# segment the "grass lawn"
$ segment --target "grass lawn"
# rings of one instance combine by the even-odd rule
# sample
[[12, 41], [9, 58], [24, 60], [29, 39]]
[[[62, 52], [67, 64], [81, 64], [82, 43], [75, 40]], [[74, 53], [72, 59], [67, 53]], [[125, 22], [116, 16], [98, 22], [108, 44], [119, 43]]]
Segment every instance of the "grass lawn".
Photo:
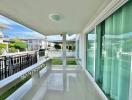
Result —
[[52, 61], [52, 65], [62, 65], [62, 61], [61, 58], [53, 58]]
[[75, 58], [68, 58], [67, 61], [67, 65], [77, 65]]
[[26, 82], [32, 77], [28, 76], [27, 78], [23, 79], [18, 83], [14, 86], [12, 87], [4, 93], [1, 95], [0, 96], [0, 100], [4, 100], [14, 92]]
[[[53, 58], [52, 61], [52, 65], [62, 65], [62, 59], [60, 58]], [[67, 58], [67, 65], [77, 65], [77, 62], [76, 64], [75, 58]]]

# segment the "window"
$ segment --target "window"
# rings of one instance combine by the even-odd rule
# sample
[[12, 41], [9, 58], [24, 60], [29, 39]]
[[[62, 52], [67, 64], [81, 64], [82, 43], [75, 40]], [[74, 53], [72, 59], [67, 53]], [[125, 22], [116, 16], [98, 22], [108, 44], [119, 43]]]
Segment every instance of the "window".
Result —
[[87, 34], [87, 39], [86, 40], [87, 44], [86, 42], [87, 46], [87, 48], [86, 55], [87, 53], [86, 57], [87, 61], [85, 62], [87, 62], [86, 67], [89, 72], [93, 77], [94, 75], [94, 68], [95, 54], [95, 42], [96, 36], [95, 38], [96, 35], [94, 30], [93, 30]]

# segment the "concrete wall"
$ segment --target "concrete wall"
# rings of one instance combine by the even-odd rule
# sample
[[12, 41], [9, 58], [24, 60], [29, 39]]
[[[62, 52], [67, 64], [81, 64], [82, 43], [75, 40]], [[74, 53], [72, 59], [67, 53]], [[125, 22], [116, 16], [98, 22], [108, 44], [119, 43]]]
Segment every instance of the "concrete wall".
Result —
[[[79, 59], [80, 59], [79, 63], [85, 70], [86, 66], [86, 34], [79, 34], [76, 39], [77, 40], [75, 41], [79, 40]], [[76, 53], [77, 55], [77, 47], [78, 49], [77, 45], [78, 46], [76, 41]], [[77, 56], [76, 57], [77, 59]]]

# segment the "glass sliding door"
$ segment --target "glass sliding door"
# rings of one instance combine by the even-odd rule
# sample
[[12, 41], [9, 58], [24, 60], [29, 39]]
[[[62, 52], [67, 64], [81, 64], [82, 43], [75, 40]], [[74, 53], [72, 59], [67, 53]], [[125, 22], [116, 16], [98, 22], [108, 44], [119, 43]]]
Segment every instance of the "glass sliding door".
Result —
[[87, 34], [87, 38], [86, 43], [87, 41], [86, 45], [87, 44], [86, 48], [87, 47], [86, 55], [87, 53], [86, 57], [87, 61], [86, 60], [87, 65], [86, 63], [86, 68], [91, 75], [94, 76], [94, 68], [95, 54], [95, 39], [96, 39], [95, 35], [96, 37], [95, 30], [93, 30]]
[[114, 17], [111, 17], [109, 18], [105, 21], [105, 36], [103, 37], [102, 48], [102, 58], [103, 64], [102, 62], [103, 70], [103, 82], [102, 87], [104, 91], [106, 94], [110, 94], [111, 82], [111, 73], [112, 59], [112, 43], [110, 42], [112, 42], [109, 38], [105, 38], [111, 35], [112, 32], [113, 34], [113, 20], [112, 22], [113, 18]]
[[122, 25], [121, 27], [122, 31], [120, 35], [120, 50], [119, 48], [120, 52], [119, 57], [120, 61], [119, 74], [118, 92], [118, 100], [128, 100], [129, 93], [129, 89], [130, 75], [131, 60], [132, 46], [132, 1], [128, 2], [125, 6], [123, 6], [121, 13], [122, 11]]
[[130, 75], [131, 64], [132, 44], [132, 0], [131, 0], [124, 5], [115, 12], [101, 23], [100, 24], [96, 26], [96, 28], [87, 34], [86, 49], [86, 68], [89, 73], [95, 78], [95, 80], [99, 86], [107, 96], [113, 100], [129, 100], [129, 95]]
[[95, 59], [95, 79], [97, 83], [100, 87], [102, 87], [103, 79], [103, 66], [100, 65], [103, 65], [102, 56], [102, 47], [103, 37], [105, 33], [105, 21], [102, 22], [102, 23], [96, 26], [96, 46], [95, 50], [96, 48]]
[[[111, 98], [114, 100], [128, 100], [129, 95], [130, 75], [131, 62], [132, 46], [132, 1], [130, 1], [127, 3], [119, 9], [104, 21], [98, 25], [96, 27], [96, 48], [93, 49], [96, 49], [95, 68], [95, 78], [97, 83], [101, 88], [104, 92], [106, 94]], [[89, 59], [89, 55], [87, 55]]]
[[95, 29], [87, 34], [87, 56], [86, 54], [87, 60], [87, 69], [92, 76], [94, 76], [95, 73], [95, 80], [99, 86], [107, 96], [113, 100], [128, 100], [129, 96], [130, 75], [131, 64], [132, 44], [132, 1], [130, 1], [127, 3], [106, 19], [103, 22], [96, 26], [96, 29]]

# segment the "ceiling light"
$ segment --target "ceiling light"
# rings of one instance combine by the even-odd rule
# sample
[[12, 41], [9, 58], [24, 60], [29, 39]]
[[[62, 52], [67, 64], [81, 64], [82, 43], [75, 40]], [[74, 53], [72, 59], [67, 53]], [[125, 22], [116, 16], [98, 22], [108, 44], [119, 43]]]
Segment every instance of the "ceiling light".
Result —
[[60, 22], [62, 20], [63, 16], [61, 14], [57, 13], [52, 13], [54, 14], [49, 14], [49, 19], [54, 22]]

